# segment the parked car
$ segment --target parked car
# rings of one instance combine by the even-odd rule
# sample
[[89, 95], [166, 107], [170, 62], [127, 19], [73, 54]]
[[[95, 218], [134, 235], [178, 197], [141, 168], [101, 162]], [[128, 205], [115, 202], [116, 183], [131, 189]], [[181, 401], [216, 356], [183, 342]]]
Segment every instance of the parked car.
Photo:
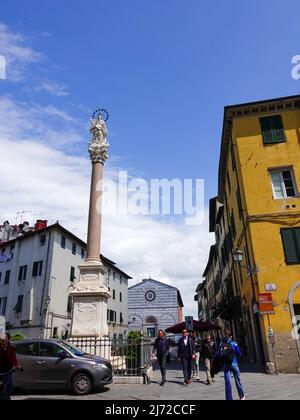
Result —
[[23, 340], [13, 344], [16, 350], [18, 361], [25, 371], [15, 373], [15, 387], [25, 389], [71, 389], [76, 395], [85, 395], [90, 393], [95, 389], [112, 383], [113, 379], [113, 372], [111, 363], [107, 360], [103, 358], [86, 354], [66, 341], [54, 340], [32, 339], [30, 340]]

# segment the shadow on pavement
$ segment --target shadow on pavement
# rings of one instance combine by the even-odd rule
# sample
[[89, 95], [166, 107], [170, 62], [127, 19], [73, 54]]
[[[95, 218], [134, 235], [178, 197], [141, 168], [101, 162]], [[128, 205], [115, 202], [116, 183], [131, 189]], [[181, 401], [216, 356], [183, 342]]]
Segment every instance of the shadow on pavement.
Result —
[[[41, 390], [42, 389], [35, 390], [31, 389], [29, 390], [19, 389], [15, 389], [13, 393], [13, 396], [30, 396], [30, 398], [25, 398], [27, 399], [31, 399], [35, 400], [40, 399], [46, 399], [42, 397], [48, 396], [47, 397], [53, 396], [57, 397], [58, 396], [66, 396], [71, 397], [69, 396], [80, 398], [80, 396], [76, 395], [70, 391], [66, 390], [49, 390], [45, 389]], [[107, 387], [97, 389], [89, 395], [92, 396], [98, 394], [103, 394], [109, 391], [111, 389]], [[31, 396], [34, 394], [34, 397]], [[51, 399], [53, 398], [48, 398]]]

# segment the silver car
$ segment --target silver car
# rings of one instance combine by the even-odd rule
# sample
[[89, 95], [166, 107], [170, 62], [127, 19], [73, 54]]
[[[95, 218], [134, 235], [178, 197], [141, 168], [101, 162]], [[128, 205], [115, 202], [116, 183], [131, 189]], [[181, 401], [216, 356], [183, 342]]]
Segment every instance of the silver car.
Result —
[[36, 339], [37, 340], [23, 340], [13, 344], [16, 350], [18, 361], [24, 371], [15, 373], [15, 387], [26, 389], [71, 389], [76, 395], [85, 395], [90, 393], [95, 389], [112, 383], [113, 379], [113, 372], [111, 364], [108, 360], [99, 357], [86, 354], [72, 345], [64, 341]]

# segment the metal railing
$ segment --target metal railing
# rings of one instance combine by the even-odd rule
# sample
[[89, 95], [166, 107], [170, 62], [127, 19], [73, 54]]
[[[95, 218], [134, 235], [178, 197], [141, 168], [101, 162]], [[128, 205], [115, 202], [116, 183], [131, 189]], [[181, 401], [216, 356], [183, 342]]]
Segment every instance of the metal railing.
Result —
[[143, 376], [144, 372], [149, 367], [152, 350], [151, 340], [143, 338], [139, 339], [116, 339], [88, 337], [74, 337], [68, 339], [68, 342], [78, 348], [85, 353], [95, 356], [102, 357], [110, 361], [115, 375], [124, 376]]

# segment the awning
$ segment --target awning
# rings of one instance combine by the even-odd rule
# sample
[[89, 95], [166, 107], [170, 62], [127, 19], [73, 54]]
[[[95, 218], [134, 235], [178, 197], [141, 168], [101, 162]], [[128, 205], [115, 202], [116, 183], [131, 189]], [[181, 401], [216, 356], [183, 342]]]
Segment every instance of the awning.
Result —
[[[201, 332], [221, 330], [221, 327], [218, 326], [208, 322], [201, 322], [194, 320], [193, 323], [193, 327], [195, 331]], [[173, 333], [175, 334], [182, 333], [183, 330], [186, 329], [186, 324], [187, 323], [183, 322], [182, 323], [174, 325], [175, 326], [170, 327], [165, 331], [168, 333]]]

